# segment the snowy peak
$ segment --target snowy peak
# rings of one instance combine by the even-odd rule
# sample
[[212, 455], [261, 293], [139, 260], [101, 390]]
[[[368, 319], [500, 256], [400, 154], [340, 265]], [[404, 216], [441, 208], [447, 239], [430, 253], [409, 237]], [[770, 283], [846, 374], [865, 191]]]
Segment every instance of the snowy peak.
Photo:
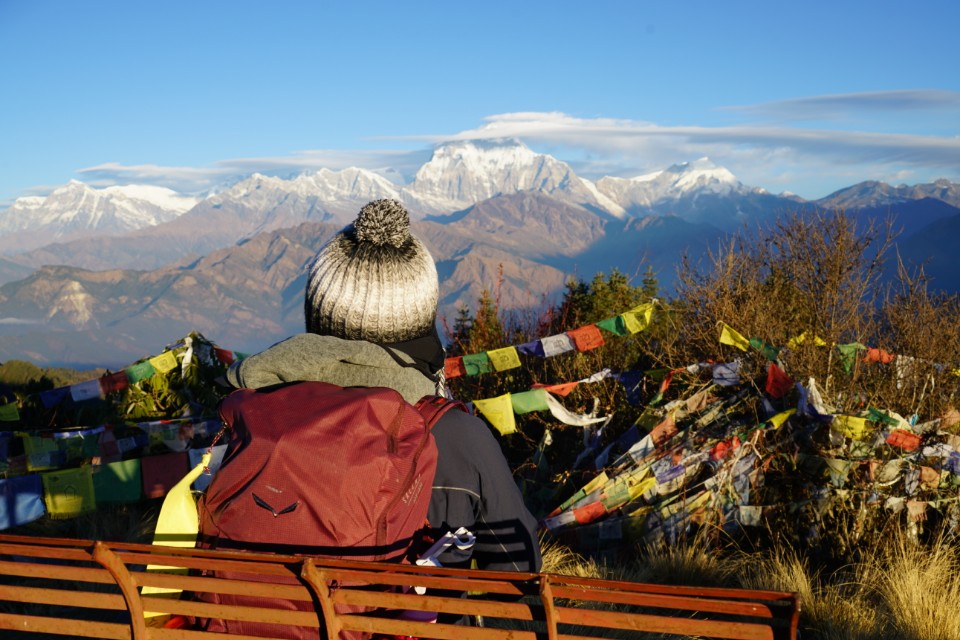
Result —
[[593, 184], [577, 176], [569, 165], [548, 155], [536, 153], [516, 139], [488, 141], [470, 140], [441, 145], [436, 148], [431, 159], [418, 170], [413, 181], [403, 189], [404, 199], [427, 213], [452, 212], [501, 194], [509, 194], [532, 190], [546, 193], [565, 201], [600, 209], [617, 216], [622, 215], [622, 209], [596, 190]]
[[704, 157], [692, 162], [685, 162], [673, 165], [666, 169], [628, 179], [624, 178], [606, 177], [599, 179], [596, 186], [601, 192], [617, 202], [628, 210], [633, 210], [652, 207], [667, 201], [696, 196], [702, 194], [729, 195], [737, 195], [751, 192], [730, 171], [713, 163], [709, 158]]
[[146, 185], [113, 186], [99, 190], [77, 180], [72, 180], [56, 189], [45, 198], [29, 197], [17, 199], [11, 207], [0, 213], [0, 235], [43, 230], [46, 242], [67, 239], [81, 235], [98, 234], [115, 234], [156, 225], [174, 219], [197, 204], [197, 199], [181, 195], [169, 189]]

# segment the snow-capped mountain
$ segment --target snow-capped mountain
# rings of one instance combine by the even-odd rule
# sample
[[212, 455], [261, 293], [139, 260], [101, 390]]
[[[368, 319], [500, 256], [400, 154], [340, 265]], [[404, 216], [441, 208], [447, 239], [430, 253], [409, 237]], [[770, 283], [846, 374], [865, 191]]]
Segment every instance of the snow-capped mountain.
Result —
[[448, 213], [462, 209], [495, 196], [533, 190], [550, 195], [562, 201], [580, 205], [618, 217], [624, 216], [623, 207], [598, 191], [593, 183], [576, 175], [569, 165], [548, 155], [536, 153], [517, 140], [499, 140], [495, 141], [467, 141], [444, 144], [436, 148], [431, 159], [418, 170], [412, 182], [402, 189], [404, 200], [425, 213]]
[[746, 187], [727, 169], [715, 165], [707, 156], [690, 163], [684, 162], [659, 171], [631, 178], [604, 177], [598, 180], [596, 184], [598, 190], [631, 212], [654, 207], [663, 201], [675, 200], [698, 193], [707, 193], [717, 195], [745, 194], [751, 192], [750, 188]]
[[57, 241], [61, 242], [94, 235], [114, 235], [160, 224], [174, 219], [196, 205], [199, 199], [179, 194], [167, 188], [143, 185], [113, 186], [98, 190], [75, 179], [44, 197], [21, 197], [7, 209], [0, 212], [0, 250], [14, 248], [21, 251]]

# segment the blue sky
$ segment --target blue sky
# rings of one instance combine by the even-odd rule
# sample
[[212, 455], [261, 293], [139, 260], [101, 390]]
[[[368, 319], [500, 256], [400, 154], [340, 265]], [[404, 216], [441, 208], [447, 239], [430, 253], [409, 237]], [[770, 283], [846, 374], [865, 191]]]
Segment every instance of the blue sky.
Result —
[[180, 1], [147, 2], [0, 0], [0, 208], [22, 195], [43, 194], [73, 178], [96, 185], [150, 183], [195, 193], [253, 171], [285, 174], [324, 167], [395, 167], [410, 174], [443, 140], [509, 136], [570, 163], [583, 177], [633, 176], [704, 156], [731, 170], [744, 184], [816, 198], [868, 178], [910, 184], [943, 177], [960, 182], [960, 59], [955, 44], [960, 5], [952, 0], [901, 2], [648, 2], [644, 1], [322, 2]]

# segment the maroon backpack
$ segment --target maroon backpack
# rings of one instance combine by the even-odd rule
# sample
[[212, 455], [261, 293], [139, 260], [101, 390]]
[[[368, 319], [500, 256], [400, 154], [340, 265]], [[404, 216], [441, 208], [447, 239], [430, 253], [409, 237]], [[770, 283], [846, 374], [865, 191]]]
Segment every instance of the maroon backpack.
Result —
[[[368, 560], [402, 560], [425, 525], [438, 451], [430, 429], [447, 410], [461, 404], [437, 397], [425, 397], [413, 407], [391, 388], [345, 388], [322, 382], [300, 382], [257, 390], [241, 389], [231, 394], [221, 403], [220, 416], [230, 435], [228, 451], [221, 466], [199, 503], [199, 545], [207, 548], [236, 549]], [[250, 635], [278, 633], [277, 626], [208, 619], [201, 626], [212, 631]], [[197, 593], [199, 599], [217, 598], [218, 603], [256, 605], [264, 601], [244, 596], [231, 597]], [[302, 634], [291, 637], [318, 638], [318, 630], [302, 628]], [[270, 606], [293, 608], [295, 603], [270, 600]]]

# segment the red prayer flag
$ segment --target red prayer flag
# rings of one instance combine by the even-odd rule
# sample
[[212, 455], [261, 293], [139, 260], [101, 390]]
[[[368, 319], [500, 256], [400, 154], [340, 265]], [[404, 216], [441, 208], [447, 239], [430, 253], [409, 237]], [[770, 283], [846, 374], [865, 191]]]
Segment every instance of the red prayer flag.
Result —
[[591, 350], [606, 344], [599, 329], [595, 324], [590, 324], [579, 328], [567, 331], [567, 335], [573, 340], [576, 350], [580, 352]]
[[769, 363], [767, 371], [767, 376], [765, 388], [766, 393], [772, 397], [777, 399], [781, 398], [789, 392], [794, 386], [794, 381], [778, 366], [774, 363]]
[[561, 396], [566, 397], [572, 390], [578, 386], [579, 382], [573, 382], [563, 383], [552, 385], [535, 384], [533, 388], [543, 388], [549, 392]]
[[582, 507], [573, 510], [574, 517], [579, 524], [586, 524], [595, 520], [606, 513], [606, 509], [600, 500], [598, 500]]
[[456, 357], [446, 358], [444, 364], [444, 374], [446, 379], [449, 379], [466, 375], [466, 369], [464, 365], [462, 356], [458, 356]]
[[121, 370], [121, 371], [106, 375], [100, 378], [100, 385], [103, 393], [106, 394], [121, 391], [129, 386], [129, 380], [125, 370]]
[[235, 359], [235, 354], [231, 351], [218, 347], [214, 347], [214, 352], [216, 357], [218, 361], [226, 365], [229, 365], [233, 363]]
[[886, 440], [889, 445], [903, 449], [905, 451], [913, 451], [920, 446], [921, 440], [919, 435], [903, 429], [894, 429], [889, 435]]
[[895, 356], [882, 349], [874, 348], [868, 348], [863, 359], [866, 362], [879, 362], [885, 364], [892, 362]]

